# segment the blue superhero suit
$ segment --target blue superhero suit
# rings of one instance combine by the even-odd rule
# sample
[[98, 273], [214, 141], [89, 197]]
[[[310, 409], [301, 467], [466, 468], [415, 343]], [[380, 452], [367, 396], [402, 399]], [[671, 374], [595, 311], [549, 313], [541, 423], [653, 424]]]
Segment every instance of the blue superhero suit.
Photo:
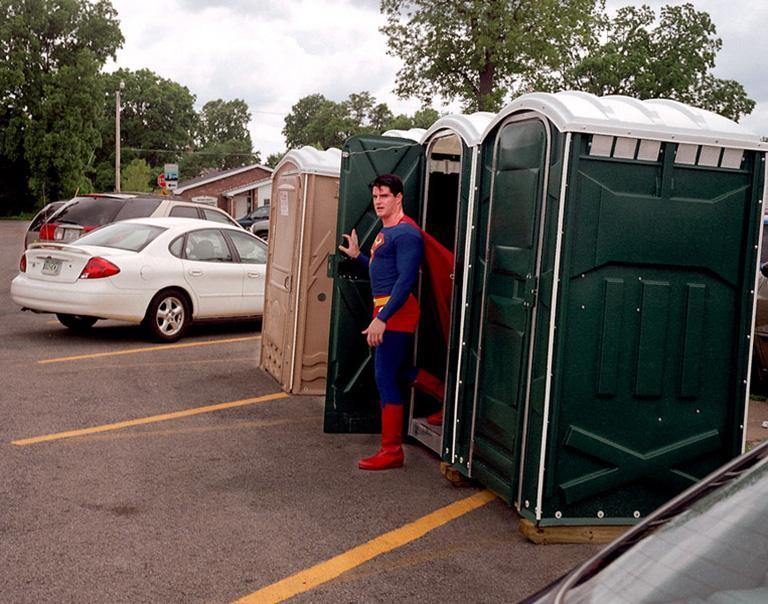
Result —
[[368, 265], [374, 302], [373, 316], [387, 323], [382, 344], [377, 347], [375, 353], [375, 378], [382, 406], [388, 404], [402, 405], [403, 401], [398, 379], [407, 364], [419, 318], [419, 305], [412, 292], [416, 284], [423, 255], [423, 240], [421, 231], [410, 220], [404, 220], [395, 226], [382, 228], [372, 244], [370, 259], [361, 253], [357, 261]]

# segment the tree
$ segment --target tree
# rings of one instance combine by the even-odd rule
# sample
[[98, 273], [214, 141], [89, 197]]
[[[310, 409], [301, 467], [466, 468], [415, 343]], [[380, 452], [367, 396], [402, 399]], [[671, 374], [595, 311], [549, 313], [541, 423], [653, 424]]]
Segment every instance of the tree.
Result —
[[195, 96], [185, 87], [171, 80], [165, 79], [147, 69], [135, 71], [120, 69], [112, 73], [102, 75], [104, 94], [102, 102], [107, 118], [102, 121], [101, 130], [102, 144], [96, 154], [93, 175], [95, 186], [100, 190], [111, 190], [114, 186], [115, 122], [115, 92], [122, 81], [124, 85], [121, 95], [121, 155], [123, 163], [127, 164], [136, 158], [143, 158], [148, 165], [156, 169], [161, 168], [164, 163], [177, 163], [184, 152], [192, 148], [198, 123], [198, 116], [194, 109]]
[[391, 129], [428, 128], [440, 115], [432, 108], [423, 108], [412, 117], [401, 115], [395, 116], [386, 104], [377, 102], [371, 94], [364, 92], [350, 94], [348, 99], [340, 103], [333, 102], [318, 93], [304, 97], [297, 102], [286, 117], [283, 132], [289, 148], [295, 148], [305, 145], [314, 146], [320, 149], [342, 146], [346, 139], [355, 134], [368, 133], [378, 134]]
[[238, 99], [227, 101], [219, 99], [205, 103], [199, 115], [194, 149], [181, 160], [180, 169], [187, 178], [201, 173], [206, 169], [228, 169], [260, 162], [259, 153], [254, 153], [248, 125], [251, 119], [251, 114], [245, 101]]
[[144, 159], [134, 159], [121, 170], [121, 190], [135, 192], [151, 192], [153, 188], [152, 184], [156, 176], [153, 179], [153, 173], [152, 169]]
[[[0, 212], [6, 213], [32, 208], [35, 203], [73, 195], [78, 189], [87, 190], [91, 185], [84, 173], [100, 140], [99, 125], [103, 117], [102, 90], [98, 74], [108, 57], [113, 57], [123, 41], [115, 11], [108, 0], [0, 0], [0, 135], [0, 172], [4, 177], [0, 200]], [[6, 197], [11, 192], [23, 192], [21, 199]]]
[[282, 132], [285, 138], [288, 148], [297, 148], [303, 145], [311, 144], [308, 140], [307, 132], [311, 120], [316, 116], [320, 109], [332, 102], [320, 94], [313, 94], [302, 98], [292, 106], [291, 110], [285, 119], [284, 126]]
[[231, 101], [225, 101], [220, 99], [205, 103], [199, 117], [198, 144], [201, 148], [212, 143], [223, 143], [229, 141], [239, 141], [246, 142], [251, 147], [251, 138], [248, 126], [251, 119], [251, 114], [245, 101], [241, 99], [235, 99]]
[[751, 112], [755, 105], [739, 82], [715, 78], [710, 72], [723, 42], [716, 36], [716, 28], [707, 12], [695, 10], [692, 4], [661, 7], [659, 19], [649, 6], [620, 8], [612, 21], [604, 23], [605, 42], [592, 50], [589, 55], [574, 62], [562, 75], [541, 80], [542, 87], [553, 89], [563, 87], [587, 91], [598, 95], [621, 94], [643, 99], [654, 98], [669, 98], [716, 112], [735, 120]]
[[402, 97], [415, 97], [430, 105], [434, 96], [461, 100], [466, 111], [494, 111], [499, 109], [506, 95], [520, 93], [539, 71], [559, 71], [568, 57], [579, 49], [591, 49], [596, 43], [595, 30], [602, 17], [603, 0], [467, 0], [456, 2], [441, 0], [381, 0], [381, 10], [388, 22], [379, 30], [387, 37], [391, 55], [399, 57], [404, 63], [397, 76], [396, 93]]

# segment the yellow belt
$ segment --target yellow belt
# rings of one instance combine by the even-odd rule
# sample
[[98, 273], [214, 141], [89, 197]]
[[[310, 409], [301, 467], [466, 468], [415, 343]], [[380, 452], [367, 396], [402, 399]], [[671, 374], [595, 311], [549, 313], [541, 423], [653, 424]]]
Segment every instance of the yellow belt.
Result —
[[374, 297], [373, 299], [373, 303], [375, 309], [376, 308], [382, 307], [389, 301], [390, 297], [391, 296], [382, 296], [378, 297]]

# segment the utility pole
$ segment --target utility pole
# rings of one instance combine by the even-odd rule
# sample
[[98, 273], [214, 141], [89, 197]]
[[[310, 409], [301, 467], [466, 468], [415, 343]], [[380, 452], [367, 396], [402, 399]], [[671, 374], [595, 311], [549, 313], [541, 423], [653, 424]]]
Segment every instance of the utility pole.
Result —
[[121, 101], [121, 91], [125, 88], [125, 83], [121, 80], [118, 88], [115, 93], [115, 192], [121, 192], [121, 187], [120, 183], [121, 179], [121, 143], [120, 139], [121, 133], [120, 121]]

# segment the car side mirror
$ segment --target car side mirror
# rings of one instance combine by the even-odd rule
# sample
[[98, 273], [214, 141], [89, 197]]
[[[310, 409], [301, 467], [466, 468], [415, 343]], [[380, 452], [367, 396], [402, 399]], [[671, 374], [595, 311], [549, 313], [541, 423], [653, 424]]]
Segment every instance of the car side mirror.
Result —
[[760, 272], [764, 277], [768, 278], [768, 262], [767, 262], [760, 264]]

